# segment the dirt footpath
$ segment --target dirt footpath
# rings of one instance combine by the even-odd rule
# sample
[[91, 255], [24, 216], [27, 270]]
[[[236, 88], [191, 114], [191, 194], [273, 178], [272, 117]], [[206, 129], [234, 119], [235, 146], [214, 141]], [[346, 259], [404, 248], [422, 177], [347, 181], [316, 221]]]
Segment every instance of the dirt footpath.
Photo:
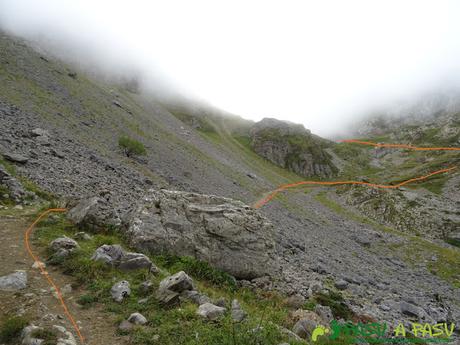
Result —
[[[71, 324], [63, 312], [61, 304], [53, 294], [48, 283], [37, 268], [32, 268], [33, 262], [25, 249], [24, 240], [24, 234], [31, 221], [27, 216], [26, 211], [18, 215], [0, 215], [0, 277], [12, 273], [19, 269], [27, 272], [28, 281], [26, 289], [15, 292], [0, 292], [0, 317], [18, 315], [24, 315], [36, 326], [46, 326], [59, 325], [72, 332], [79, 345], [79, 339]], [[116, 328], [115, 321], [107, 314], [102, 312], [99, 306], [88, 309], [83, 309], [75, 302], [83, 292], [77, 289], [72, 289], [72, 291], [63, 293], [66, 304], [77, 323], [88, 345], [95, 345], [106, 344], [121, 345], [128, 344], [128, 338], [115, 335]], [[65, 286], [73, 282], [71, 277], [62, 274], [57, 268], [47, 267], [50, 276], [61, 289]], [[40, 251], [32, 245], [32, 248], [36, 254]]]

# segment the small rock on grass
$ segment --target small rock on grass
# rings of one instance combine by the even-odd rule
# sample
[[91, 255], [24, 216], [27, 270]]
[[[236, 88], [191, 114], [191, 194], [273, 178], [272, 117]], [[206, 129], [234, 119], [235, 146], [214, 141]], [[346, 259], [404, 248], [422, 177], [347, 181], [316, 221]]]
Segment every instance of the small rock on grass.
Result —
[[241, 307], [238, 301], [239, 300], [234, 299], [232, 302], [232, 306], [231, 315], [233, 320], [237, 322], [241, 322], [246, 318], [247, 314]]
[[147, 319], [141, 314], [137, 312], [132, 314], [131, 314], [128, 319], [129, 322], [136, 325], [144, 325], [147, 323]]
[[131, 293], [130, 285], [128, 281], [120, 281], [112, 286], [111, 291], [112, 298], [117, 302], [122, 302], [124, 298], [128, 297]]
[[197, 311], [197, 314], [209, 320], [214, 321], [218, 319], [223, 316], [226, 310], [225, 308], [217, 306], [213, 304], [209, 303], [205, 303], [201, 305], [200, 305]]

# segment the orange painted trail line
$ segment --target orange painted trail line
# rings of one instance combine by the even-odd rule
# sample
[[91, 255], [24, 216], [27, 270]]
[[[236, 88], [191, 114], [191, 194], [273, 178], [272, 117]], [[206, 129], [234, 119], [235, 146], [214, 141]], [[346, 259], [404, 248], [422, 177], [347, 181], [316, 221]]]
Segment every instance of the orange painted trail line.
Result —
[[367, 145], [376, 147], [399, 148], [408, 149], [418, 151], [460, 151], [460, 147], [420, 147], [404, 144], [392, 144], [378, 143], [367, 141], [362, 141], [353, 139], [349, 139], [347, 140], [343, 140], [339, 142], [350, 143], [354, 143], [363, 145]]
[[[47, 271], [46, 271], [42, 265], [38, 265], [40, 270], [47, 280], [50, 286], [54, 288], [62, 307], [65, 314], [75, 330], [82, 344], [84, 344], [85, 340], [77, 324], [68, 309], [66, 305], [61, 292], [58, 286], [54, 282]], [[25, 245], [28, 252], [32, 259], [36, 262], [40, 262], [39, 257], [33, 253], [30, 244], [30, 236], [34, 228], [38, 223], [42, 219], [47, 215], [52, 212], [66, 212], [67, 210], [63, 208], [53, 208], [43, 212], [39, 216], [28, 228], [25, 233]]]
[[367, 182], [357, 181], [302, 181], [294, 183], [279, 186], [276, 190], [272, 191], [269, 195], [255, 203], [253, 207], [257, 209], [263, 206], [273, 199], [277, 194], [287, 189], [288, 189], [304, 185], [323, 185], [327, 186], [344, 185], [362, 185], [376, 188], [387, 189], [396, 189], [407, 184], [427, 179], [432, 176], [452, 171], [457, 168], [455, 167], [448, 168], [439, 170], [430, 173], [426, 175], [410, 179], [394, 185], [390, 185], [376, 184]]

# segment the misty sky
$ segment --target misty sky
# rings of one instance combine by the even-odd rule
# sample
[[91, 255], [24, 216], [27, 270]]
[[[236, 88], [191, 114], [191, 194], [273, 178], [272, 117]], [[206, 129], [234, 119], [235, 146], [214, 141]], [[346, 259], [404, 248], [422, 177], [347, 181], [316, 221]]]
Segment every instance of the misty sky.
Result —
[[442, 87], [460, 80], [460, 1], [386, 0], [291, 1], [287, 0], [178, 1], [54, 0], [0, 0], [0, 26], [25, 37], [49, 40], [71, 54], [72, 59], [85, 65], [89, 63], [107, 71], [133, 68], [141, 71], [148, 82], [168, 81], [187, 94], [204, 99], [218, 107], [250, 119], [258, 120], [264, 117], [273, 117], [302, 123], [314, 132], [325, 135], [335, 131], [352, 118], [372, 107]]

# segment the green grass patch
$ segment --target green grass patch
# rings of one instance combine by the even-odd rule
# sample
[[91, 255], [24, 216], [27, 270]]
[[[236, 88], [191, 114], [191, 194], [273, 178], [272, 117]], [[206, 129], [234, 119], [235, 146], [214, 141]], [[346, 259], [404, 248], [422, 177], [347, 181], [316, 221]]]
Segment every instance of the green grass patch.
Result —
[[19, 337], [23, 329], [28, 325], [28, 321], [25, 317], [14, 316], [12, 317], [6, 317], [1, 320], [0, 331], [0, 341], [8, 344], [17, 343]]
[[31, 337], [44, 340], [41, 344], [42, 345], [53, 345], [57, 343], [58, 337], [57, 332], [53, 330], [49, 329], [37, 329], [32, 332]]
[[345, 320], [351, 320], [355, 315], [351, 309], [346, 305], [342, 296], [339, 292], [330, 291], [329, 294], [319, 293], [314, 296], [314, 300], [319, 304], [330, 307], [335, 318], [338, 319], [342, 318]]
[[[76, 300], [85, 308], [91, 308], [97, 305], [103, 306], [104, 312], [113, 314], [118, 321], [125, 319], [133, 312], [141, 312], [148, 320], [148, 325], [141, 327], [136, 327], [129, 334], [131, 344], [195, 345], [204, 344], [253, 345], [259, 343], [274, 345], [288, 341], [287, 337], [280, 332], [279, 326], [291, 328], [288, 312], [283, 302], [283, 297], [272, 292], [254, 291], [238, 288], [232, 276], [211, 267], [207, 264], [189, 257], [167, 256], [150, 256], [153, 261], [163, 272], [155, 276], [144, 270], [123, 272], [89, 259], [99, 245], [106, 243], [114, 243], [125, 245], [121, 236], [117, 232], [109, 231], [105, 234], [96, 234], [88, 241], [79, 241], [80, 249], [68, 257], [55, 263], [60, 265], [65, 273], [72, 275], [85, 293]], [[139, 303], [140, 298], [146, 298], [139, 289], [140, 284], [148, 279], [152, 282], [155, 290], [164, 277], [182, 269], [193, 277], [199, 291], [206, 294], [212, 299], [224, 298], [228, 309], [233, 298], [237, 298], [248, 315], [248, 319], [240, 324], [234, 324], [229, 312], [221, 320], [214, 322], [204, 321], [196, 312], [198, 307], [191, 302], [182, 301], [179, 306], [172, 308], [165, 308], [160, 305], [152, 294], [147, 296], [147, 302]], [[39, 224], [34, 234], [34, 244], [43, 248], [42, 258], [51, 254], [46, 248], [51, 240], [64, 235], [71, 237], [79, 231], [66, 221], [64, 215], [52, 215]], [[114, 283], [121, 280], [129, 280], [132, 293], [121, 303], [114, 302], [110, 294], [110, 289]], [[293, 345], [299, 343], [289, 341]]]
[[168, 255], [156, 256], [155, 261], [172, 273], [183, 271], [187, 272], [190, 275], [197, 279], [204, 280], [217, 286], [228, 288], [232, 290], [236, 289], [236, 281], [232, 276], [222, 271], [214, 269], [206, 262], [198, 260], [192, 257], [183, 256], [183, 257]]

